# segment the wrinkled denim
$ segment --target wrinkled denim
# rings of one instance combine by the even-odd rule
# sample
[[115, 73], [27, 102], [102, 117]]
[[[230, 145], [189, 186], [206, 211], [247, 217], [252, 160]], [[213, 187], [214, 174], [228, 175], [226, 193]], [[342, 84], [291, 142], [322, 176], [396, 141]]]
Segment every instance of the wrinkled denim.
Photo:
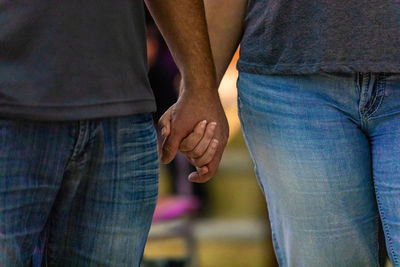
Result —
[[158, 165], [156, 139], [151, 114], [141, 114], [128, 116], [89, 120], [50, 122], [45, 122], [22, 120], [0, 120], [0, 267], [36, 266], [80, 266], [84, 267], [99, 266], [139, 266], [150, 225], [156, 201], [158, 181]]
[[238, 82], [238, 100], [239, 112], [245, 139], [254, 162], [256, 175], [267, 200], [274, 247], [280, 266], [363, 266], [378, 266], [378, 222], [382, 222], [388, 254], [394, 266], [400, 266], [400, 74], [390, 73], [319, 73], [307, 75], [259, 75], [240, 72]]

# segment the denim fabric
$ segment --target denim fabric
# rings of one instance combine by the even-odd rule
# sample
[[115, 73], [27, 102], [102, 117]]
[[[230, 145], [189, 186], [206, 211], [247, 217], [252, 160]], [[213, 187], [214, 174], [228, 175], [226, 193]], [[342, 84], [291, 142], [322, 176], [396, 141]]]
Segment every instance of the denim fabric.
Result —
[[139, 266], [156, 202], [158, 182], [158, 164], [155, 132], [150, 114], [135, 115], [89, 120], [51, 122], [20, 120], [0, 120], [0, 267], [39, 266], [80, 266], [84, 267], [99, 266]]
[[241, 72], [238, 81], [238, 97], [239, 113], [245, 138], [253, 159], [258, 180], [267, 199], [274, 246], [278, 261], [281, 266], [363, 266], [378, 266], [378, 223], [381, 218], [389, 256], [394, 266], [400, 266], [400, 74], [386, 73], [319, 73], [307, 75], [258, 75]]

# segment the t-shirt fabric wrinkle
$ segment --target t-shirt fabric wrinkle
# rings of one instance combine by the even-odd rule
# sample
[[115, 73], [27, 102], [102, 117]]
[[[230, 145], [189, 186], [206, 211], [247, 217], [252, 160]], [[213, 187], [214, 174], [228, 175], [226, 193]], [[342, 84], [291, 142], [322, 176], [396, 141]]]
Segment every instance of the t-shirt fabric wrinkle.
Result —
[[239, 71], [260, 74], [309, 74], [319, 72], [385, 72], [400, 73], [400, 0], [348, 0], [344, 1], [330, 0], [311, 1], [307, 0], [249, 0], [247, 13], [244, 23], [245, 29], [241, 44], [240, 57], [237, 66]]
[[52, 1], [5, 0], [0, 2], [0, 117], [40, 120], [68, 120], [89, 119], [154, 112], [156, 108], [154, 98], [147, 75], [148, 71], [146, 51], [144, 5], [142, 1], [114, 0], [80, 1], [76, 0]]

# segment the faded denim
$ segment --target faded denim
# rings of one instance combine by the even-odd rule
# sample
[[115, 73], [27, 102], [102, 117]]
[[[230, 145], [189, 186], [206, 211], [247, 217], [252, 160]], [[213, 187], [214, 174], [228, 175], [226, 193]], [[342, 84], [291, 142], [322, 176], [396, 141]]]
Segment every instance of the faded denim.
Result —
[[255, 165], [256, 174], [268, 204], [274, 247], [280, 266], [333, 266], [363, 267], [378, 266], [378, 223], [381, 218], [389, 256], [394, 266], [400, 266], [400, 74], [386, 73], [321, 73], [306, 75], [259, 75], [240, 72], [238, 83], [238, 97], [239, 113], [245, 138]]
[[88, 120], [56, 122], [45, 122], [22, 120], [0, 120], [0, 267], [35, 266], [66, 266], [83, 267], [106, 266], [139, 266], [156, 202], [158, 182], [158, 165], [156, 139], [151, 114], [140, 114], [127, 116]]

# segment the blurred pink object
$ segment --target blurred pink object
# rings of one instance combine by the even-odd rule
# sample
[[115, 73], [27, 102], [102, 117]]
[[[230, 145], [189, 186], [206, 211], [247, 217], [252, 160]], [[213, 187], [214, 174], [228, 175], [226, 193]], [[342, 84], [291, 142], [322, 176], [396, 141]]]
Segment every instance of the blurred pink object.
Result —
[[188, 214], [197, 210], [200, 206], [200, 202], [196, 197], [192, 196], [168, 196], [166, 197], [160, 197], [157, 202], [157, 203], [153, 217], [153, 223], [158, 222], [165, 221], [177, 218]]

